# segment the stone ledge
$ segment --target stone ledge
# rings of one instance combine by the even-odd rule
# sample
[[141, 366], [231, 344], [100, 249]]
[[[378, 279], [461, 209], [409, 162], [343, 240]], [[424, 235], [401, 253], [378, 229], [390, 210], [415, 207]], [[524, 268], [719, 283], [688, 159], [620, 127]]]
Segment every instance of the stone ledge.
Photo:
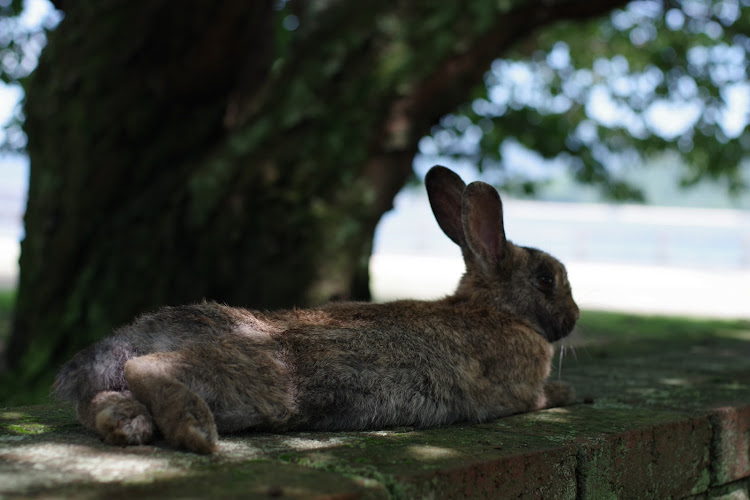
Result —
[[582, 402], [573, 406], [514, 416], [479, 425], [458, 425], [424, 431], [407, 428], [370, 432], [266, 434], [246, 434], [223, 437], [218, 455], [208, 457], [172, 450], [163, 445], [117, 448], [105, 445], [75, 422], [70, 406], [48, 405], [0, 409], [0, 499], [31, 498], [260, 498], [495, 498], [526, 497], [549, 498], [748, 498], [750, 471], [750, 340], [713, 337], [705, 339], [675, 340], [637, 344], [599, 339], [579, 351], [579, 361], [566, 360], [562, 377], [576, 385]]

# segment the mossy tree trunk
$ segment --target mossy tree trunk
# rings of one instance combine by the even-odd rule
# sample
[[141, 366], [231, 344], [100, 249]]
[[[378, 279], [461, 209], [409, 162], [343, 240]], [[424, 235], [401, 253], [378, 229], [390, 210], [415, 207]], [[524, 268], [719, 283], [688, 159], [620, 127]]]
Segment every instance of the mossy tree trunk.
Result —
[[374, 227], [410, 174], [417, 143], [435, 121], [467, 99], [494, 58], [538, 26], [563, 18], [581, 18], [605, 12], [623, 0], [416, 2], [290, 2], [300, 23], [297, 31], [285, 33], [278, 20], [289, 11], [275, 12], [273, 2], [149, 1], [98, 0], [94, 2], [58, 2], [66, 17], [50, 37], [36, 70], [26, 84], [26, 126], [31, 173], [19, 288], [12, 335], [7, 351], [10, 366], [25, 384], [46, 384], [57, 367], [71, 353], [142, 312], [162, 306], [208, 299], [257, 308], [315, 304], [334, 298], [368, 299], [367, 268]]

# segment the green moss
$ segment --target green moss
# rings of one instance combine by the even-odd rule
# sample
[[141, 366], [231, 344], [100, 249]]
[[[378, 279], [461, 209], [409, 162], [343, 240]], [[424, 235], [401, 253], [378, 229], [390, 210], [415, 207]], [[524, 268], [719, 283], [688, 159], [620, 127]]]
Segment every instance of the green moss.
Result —
[[49, 431], [50, 429], [46, 426], [39, 424], [17, 425], [6, 425], [0, 424], [0, 428], [2, 428], [4, 432], [8, 432], [12, 434], [21, 435], [28, 435], [41, 434]]
[[79, 424], [75, 420], [75, 413], [71, 405], [61, 404], [57, 405], [45, 405], [10, 408], [0, 408], [0, 433], [14, 435], [35, 435], [60, 431], [71, 428], [80, 428]]
[[285, 462], [295, 462], [299, 460], [300, 456], [296, 454], [288, 453], [283, 453], [277, 456], [278, 459]]

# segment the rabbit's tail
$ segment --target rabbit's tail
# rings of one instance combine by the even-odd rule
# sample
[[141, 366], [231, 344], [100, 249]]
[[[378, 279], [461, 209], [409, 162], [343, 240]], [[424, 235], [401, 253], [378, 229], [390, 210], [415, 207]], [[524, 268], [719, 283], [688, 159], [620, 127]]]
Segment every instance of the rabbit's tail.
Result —
[[122, 391], [126, 389], [124, 374], [124, 366], [127, 360], [139, 355], [128, 343], [114, 336], [103, 340], [78, 353], [62, 367], [55, 380], [52, 390], [55, 397], [61, 400], [80, 402], [85, 402], [101, 391]]

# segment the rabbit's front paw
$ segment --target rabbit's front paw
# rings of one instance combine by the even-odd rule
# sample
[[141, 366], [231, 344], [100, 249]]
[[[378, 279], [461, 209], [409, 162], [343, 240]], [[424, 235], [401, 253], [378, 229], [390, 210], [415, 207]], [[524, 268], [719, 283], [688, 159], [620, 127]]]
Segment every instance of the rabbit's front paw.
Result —
[[546, 408], [557, 407], [572, 405], [575, 401], [575, 390], [570, 384], [560, 381], [549, 381], [545, 381], [544, 390], [546, 401]]
[[154, 434], [154, 422], [146, 407], [128, 393], [112, 392], [102, 392], [96, 396], [92, 402], [96, 411], [95, 418], [95, 426], [105, 443], [124, 446], [145, 444], [153, 440]]

